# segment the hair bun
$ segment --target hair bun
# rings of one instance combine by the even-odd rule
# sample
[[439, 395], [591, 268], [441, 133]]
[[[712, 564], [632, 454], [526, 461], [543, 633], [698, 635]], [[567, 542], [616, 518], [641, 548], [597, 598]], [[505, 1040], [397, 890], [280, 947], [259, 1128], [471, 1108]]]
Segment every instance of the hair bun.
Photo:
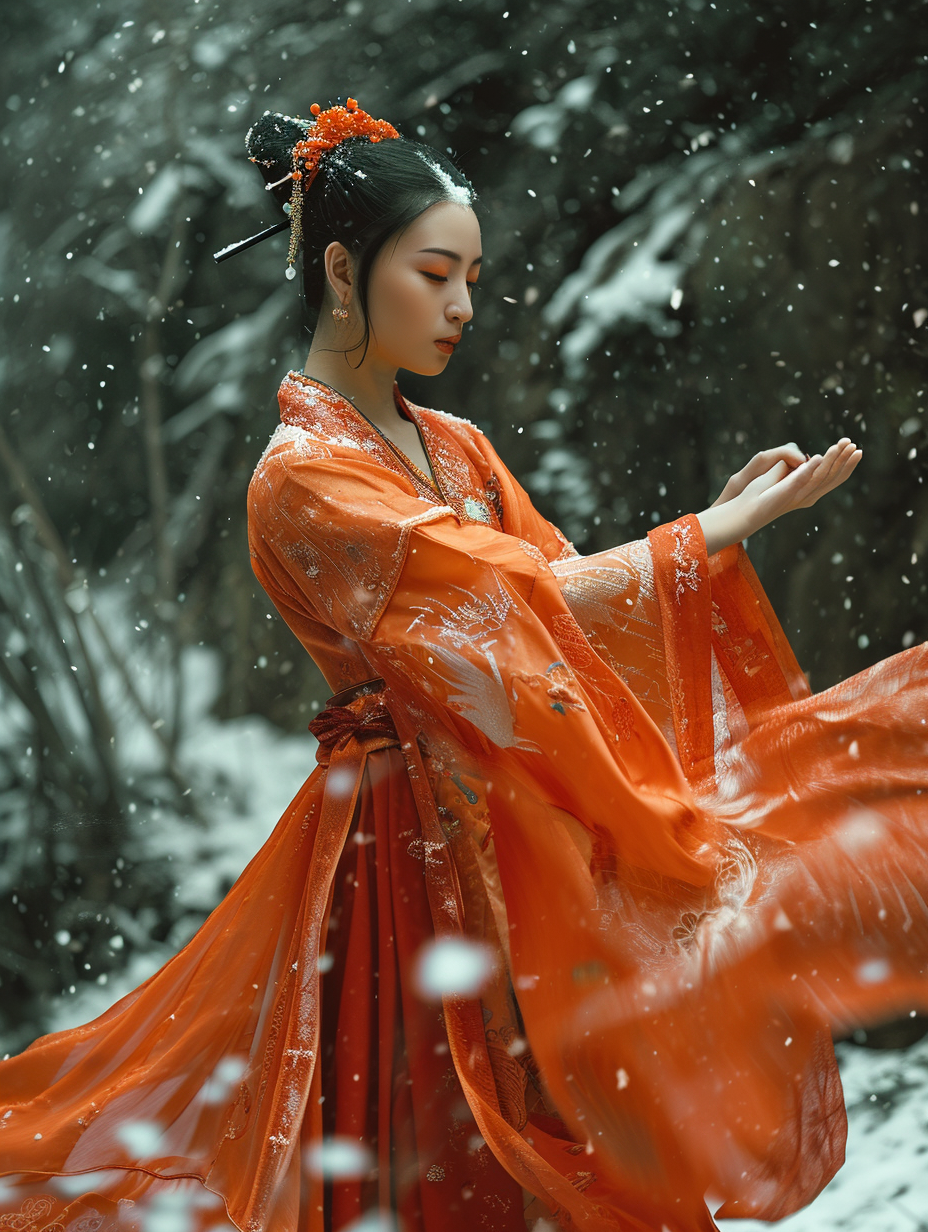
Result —
[[[311, 123], [300, 118], [267, 111], [249, 129], [245, 139], [246, 152], [258, 168], [266, 184], [274, 184], [290, 172], [292, 151], [297, 142], [305, 138], [312, 127]], [[277, 202], [282, 205], [290, 199], [292, 187], [289, 181], [272, 190]]]

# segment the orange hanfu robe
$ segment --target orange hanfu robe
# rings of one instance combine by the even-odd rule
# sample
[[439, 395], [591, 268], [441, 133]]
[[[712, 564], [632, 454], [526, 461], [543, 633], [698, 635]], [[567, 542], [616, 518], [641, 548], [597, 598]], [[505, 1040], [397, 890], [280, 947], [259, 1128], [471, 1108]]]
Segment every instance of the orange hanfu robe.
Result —
[[[185, 1202], [183, 1227], [277, 1232], [336, 1232], [378, 1207], [404, 1232], [521, 1232], [537, 1219], [587, 1232], [709, 1232], [718, 1216], [778, 1219], [810, 1202], [843, 1163], [847, 1120], [831, 1036], [928, 1007], [928, 648], [919, 644], [822, 693], [812, 694], [741, 544], [708, 557], [698, 519], [687, 515], [623, 546], [583, 557], [536, 509], [474, 423], [393, 397], [418, 428], [434, 474], [422, 473], [344, 397], [318, 381], [290, 372], [279, 389], [281, 419], [248, 486], [249, 543], [254, 574], [334, 691], [316, 720], [317, 765], [233, 889], [177, 957], [91, 1024], [45, 1037], [0, 1067], [0, 1229], [144, 1228], [144, 1214]], [[439, 992], [421, 982], [422, 957], [456, 941], [486, 960], [480, 986]], [[349, 1144], [361, 1160], [351, 1169], [320, 1165], [320, 1148]]]

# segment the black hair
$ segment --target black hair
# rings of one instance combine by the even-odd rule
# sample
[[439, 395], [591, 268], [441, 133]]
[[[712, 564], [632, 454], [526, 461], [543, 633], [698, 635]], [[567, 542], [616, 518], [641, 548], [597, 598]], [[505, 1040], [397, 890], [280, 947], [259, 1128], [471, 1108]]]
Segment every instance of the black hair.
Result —
[[[333, 241], [340, 241], [356, 261], [356, 295], [364, 322], [362, 363], [369, 344], [368, 290], [372, 264], [388, 239], [397, 236], [429, 207], [445, 200], [477, 206], [478, 198], [472, 184], [447, 156], [428, 145], [399, 136], [372, 142], [367, 136], [348, 137], [320, 157], [319, 170], [302, 200], [301, 234], [302, 286], [305, 315], [310, 333], [315, 329], [327, 281], [323, 258], [326, 247]], [[252, 126], [246, 137], [246, 148], [281, 207], [291, 199], [292, 180], [276, 184], [290, 173], [292, 148], [311, 131], [312, 122], [268, 111]]]

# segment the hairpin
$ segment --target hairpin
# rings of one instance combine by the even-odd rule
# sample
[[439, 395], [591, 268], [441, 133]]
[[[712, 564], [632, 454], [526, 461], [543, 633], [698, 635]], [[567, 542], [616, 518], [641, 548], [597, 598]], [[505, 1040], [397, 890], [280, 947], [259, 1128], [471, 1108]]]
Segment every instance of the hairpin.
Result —
[[214, 260], [218, 263], [251, 247], [264, 240], [289, 228], [290, 222], [289, 217], [248, 238], [231, 244], [214, 254]]

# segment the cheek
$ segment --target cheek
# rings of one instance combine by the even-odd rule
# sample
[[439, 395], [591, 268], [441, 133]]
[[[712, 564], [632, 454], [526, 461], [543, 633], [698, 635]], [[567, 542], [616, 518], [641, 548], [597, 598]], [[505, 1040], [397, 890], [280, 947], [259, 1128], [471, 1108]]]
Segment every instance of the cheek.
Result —
[[420, 324], [424, 327], [430, 324], [433, 312], [429, 296], [430, 287], [421, 275], [390, 271], [383, 274], [377, 281], [372, 276], [370, 288], [371, 317], [379, 336], [388, 337], [402, 331], [407, 332]]

